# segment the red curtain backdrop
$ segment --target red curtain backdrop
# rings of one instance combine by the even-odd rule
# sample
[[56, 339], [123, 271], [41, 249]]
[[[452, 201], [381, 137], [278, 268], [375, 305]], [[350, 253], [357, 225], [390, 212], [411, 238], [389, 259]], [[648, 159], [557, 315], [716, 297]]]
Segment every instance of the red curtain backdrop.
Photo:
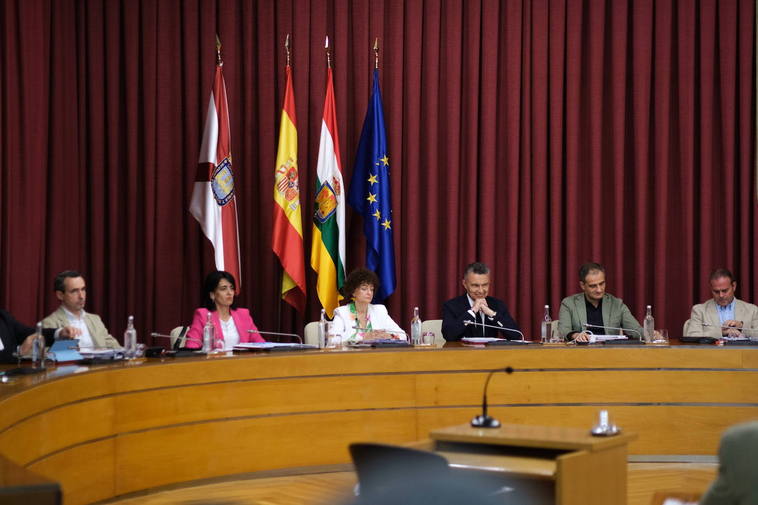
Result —
[[[707, 274], [715, 266], [731, 267], [739, 277], [738, 297], [758, 300], [757, 204], [755, 197], [755, 1], [563, 0], [559, 1], [419, 0], [6, 0], [0, 7], [0, 149], [3, 158], [0, 182], [0, 304], [29, 325], [58, 306], [51, 287], [54, 274], [63, 269], [81, 269], [88, 281], [90, 311], [100, 313], [113, 334], [122, 335], [128, 314], [135, 314], [142, 336], [189, 322], [203, 276], [213, 267], [211, 248], [188, 209], [215, 60], [215, 34], [222, 38], [238, 200], [244, 289], [239, 303], [250, 308], [260, 329], [298, 331], [319, 312], [312, 273], [309, 268], [307, 315], [300, 316], [278, 298], [281, 271], [271, 248], [273, 175], [284, 81], [284, 39], [291, 32], [305, 241], [309, 251], [314, 178], [325, 82], [324, 35], [332, 42], [343, 173], [348, 185], [370, 90], [374, 37], [380, 38], [382, 87], [391, 160], [398, 289], [388, 302], [391, 315], [405, 326], [417, 304], [424, 319], [440, 317], [441, 302], [461, 292], [461, 269], [477, 259], [492, 266], [492, 294], [504, 299], [525, 331], [534, 336], [546, 302], [557, 312], [561, 298], [578, 290], [577, 268], [587, 259], [606, 264], [609, 291], [623, 298], [638, 318], [651, 303], [659, 325], [678, 335], [692, 304], [709, 298]], [[364, 263], [364, 246], [360, 217], [348, 212], [348, 270]]]

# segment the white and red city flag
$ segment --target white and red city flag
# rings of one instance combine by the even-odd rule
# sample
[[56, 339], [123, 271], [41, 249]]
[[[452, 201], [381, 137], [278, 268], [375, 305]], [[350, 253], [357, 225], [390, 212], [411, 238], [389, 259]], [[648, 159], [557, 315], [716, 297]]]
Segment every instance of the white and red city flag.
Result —
[[[215, 264], [217, 269], [230, 272], [236, 280], [237, 291], [241, 287], [239, 243], [235, 189], [233, 176], [229, 117], [225, 84], [222, 71], [223, 63], [218, 52], [213, 88], [210, 97], [192, 198], [190, 211], [200, 224], [205, 235], [213, 245], [215, 252]], [[217, 50], [221, 51], [218, 42]]]

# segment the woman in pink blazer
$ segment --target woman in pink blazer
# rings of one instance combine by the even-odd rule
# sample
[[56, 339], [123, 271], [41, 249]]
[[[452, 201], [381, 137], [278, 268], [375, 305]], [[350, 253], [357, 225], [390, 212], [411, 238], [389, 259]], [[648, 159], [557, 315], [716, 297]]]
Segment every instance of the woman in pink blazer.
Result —
[[216, 271], [210, 273], [205, 280], [202, 293], [202, 302], [204, 306], [195, 310], [192, 325], [187, 333], [186, 348], [201, 348], [203, 340], [203, 328], [206, 324], [208, 312], [211, 312], [211, 320], [215, 328], [216, 338], [223, 337], [225, 350], [230, 350], [237, 344], [241, 342], [265, 342], [261, 335], [248, 330], [258, 330], [248, 310], [243, 308], [236, 308], [234, 301], [236, 283], [234, 277], [226, 271]]

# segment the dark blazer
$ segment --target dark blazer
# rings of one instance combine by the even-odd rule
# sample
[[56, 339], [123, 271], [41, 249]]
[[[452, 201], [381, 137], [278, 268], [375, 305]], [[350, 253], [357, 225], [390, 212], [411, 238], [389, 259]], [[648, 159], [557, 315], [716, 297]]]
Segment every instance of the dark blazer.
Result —
[[[512, 340], [521, 338], [519, 334], [509, 331], [500, 331], [493, 328], [484, 328], [484, 335], [482, 335], [482, 326], [464, 325], [464, 321], [477, 322], [470, 312], [471, 307], [466, 294], [444, 302], [442, 310], [443, 314], [442, 333], [446, 341], [457, 341], [464, 337], [502, 337]], [[504, 302], [493, 297], [487, 296], [486, 300], [489, 307], [497, 313], [493, 318], [485, 316], [485, 324], [518, 330], [518, 325], [509, 313]], [[477, 314], [479, 323], [482, 315]]]
[[[4, 310], [0, 309], [0, 335], [4, 348], [0, 352], [0, 363], [14, 363], [18, 360], [12, 355], [16, 350], [17, 346], [22, 344], [26, 337], [34, 333], [35, 329], [19, 323], [11, 314]], [[43, 329], [43, 334], [49, 347], [54, 341], [55, 329]]]

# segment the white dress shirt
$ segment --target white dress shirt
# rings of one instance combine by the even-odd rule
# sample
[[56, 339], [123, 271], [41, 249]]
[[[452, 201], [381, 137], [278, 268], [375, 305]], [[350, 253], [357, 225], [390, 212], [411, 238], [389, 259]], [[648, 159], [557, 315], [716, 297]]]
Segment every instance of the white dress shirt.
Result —
[[232, 317], [225, 321], [220, 319], [225, 346], [225, 350], [232, 350], [234, 346], [240, 342], [240, 336]]
[[77, 337], [79, 341], [78, 345], [80, 349], [85, 348], [95, 348], [94, 342], [84, 320], [85, 311], [82, 309], [80, 317], [78, 317], [69, 311], [64, 307], [62, 308], [72, 326], [79, 329], [82, 333]]

